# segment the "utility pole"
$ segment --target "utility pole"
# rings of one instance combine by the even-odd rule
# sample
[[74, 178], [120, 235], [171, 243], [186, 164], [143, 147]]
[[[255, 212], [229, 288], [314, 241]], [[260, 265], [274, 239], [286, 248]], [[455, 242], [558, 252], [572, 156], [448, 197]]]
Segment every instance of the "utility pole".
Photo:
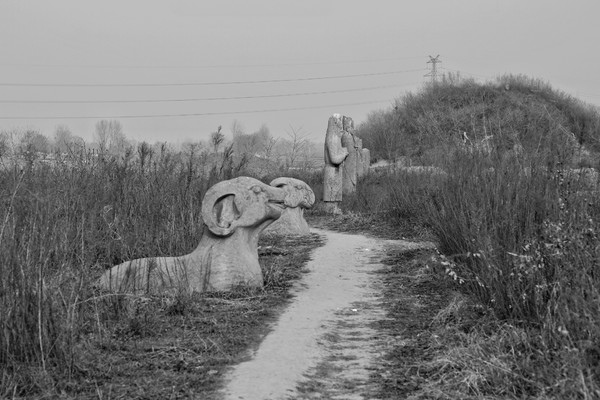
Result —
[[425, 75], [423, 76], [426, 77], [431, 77], [431, 82], [436, 84], [437, 80], [437, 64], [441, 63], [442, 62], [439, 58], [439, 54], [435, 57], [429, 56], [429, 60], [430, 59], [427, 63], [427, 64], [431, 64], [431, 71]]

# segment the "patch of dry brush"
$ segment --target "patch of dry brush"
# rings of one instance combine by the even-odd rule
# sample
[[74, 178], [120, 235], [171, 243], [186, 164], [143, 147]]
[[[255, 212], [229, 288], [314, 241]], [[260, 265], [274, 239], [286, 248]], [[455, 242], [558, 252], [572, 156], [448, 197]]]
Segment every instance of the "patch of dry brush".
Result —
[[202, 175], [191, 161], [164, 153], [152, 163], [143, 165], [132, 159], [87, 159], [26, 166], [5, 164], [0, 173], [0, 378], [0, 397], [127, 398], [179, 398], [214, 391], [226, 366], [238, 361], [248, 347], [264, 333], [265, 323], [276, 315], [279, 306], [288, 299], [288, 288], [300, 275], [310, 249], [321, 244], [317, 236], [294, 242], [263, 243], [260, 259], [265, 279], [265, 290], [255, 291], [239, 290], [229, 294], [179, 295], [167, 297], [137, 297], [98, 292], [93, 284], [105, 269], [128, 259], [151, 256], [186, 254], [197, 245], [202, 225], [200, 215], [202, 195], [212, 183], [232, 176]]

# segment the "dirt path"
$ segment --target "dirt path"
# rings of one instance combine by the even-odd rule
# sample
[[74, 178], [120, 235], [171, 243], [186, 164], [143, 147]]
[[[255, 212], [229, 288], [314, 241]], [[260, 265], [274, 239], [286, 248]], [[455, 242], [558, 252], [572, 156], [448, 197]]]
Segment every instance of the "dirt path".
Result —
[[315, 250], [312, 261], [307, 265], [310, 272], [294, 287], [295, 298], [282, 315], [249, 361], [239, 364], [229, 374], [223, 398], [236, 400], [301, 399], [361, 399], [370, 398], [369, 375], [388, 338], [371, 327], [372, 322], [386, 318], [381, 301], [381, 284], [373, 272], [382, 267], [380, 260], [391, 247], [398, 251], [430, 246], [430, 244], [391, 240], [385, 240], [316, 229], [312, 230], [326, 237], [326, 245]]

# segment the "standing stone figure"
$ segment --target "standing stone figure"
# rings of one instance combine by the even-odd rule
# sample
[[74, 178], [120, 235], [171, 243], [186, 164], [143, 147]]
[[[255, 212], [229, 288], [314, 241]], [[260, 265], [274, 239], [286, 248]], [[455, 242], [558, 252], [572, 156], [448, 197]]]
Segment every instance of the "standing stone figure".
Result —
[[350, 194], [355, 192], [358, 178], [358, 171], [360, 168], [360, 154], [357, 150], [357, 139], [360, 140], [354, 134], [354, 123], [352, 118], [344, 116], [343, 119], [343, 123], [342, 146], [346, 148], [348, 152], [348, 156], [342, 164], [343, 186], [343, 194], [345, 195]]
[[364, 169], [365, 161], [363, 156], [364, 156], [362, 144], [362, 139], [357, 136], [355, 136], [356, 147], [358, 163], [357, 164], [357, 180], [363, 177], [364, 175]]
[[342, 146], [343, 126], [342, 116], [339, 114], [334, 114], [329, 118], [325, 141], [324, 156], [325, 160], [324, 175], [324, 190], [323, 199], [325, 203], [326, 211], [334, 213], [340, 213], [339, 204], [342, 200], [343, 178], [341, 165], [349, 154], [348, 149]]
[[363, 172], [363, 175], [369, 174], [368, 173], [370, 169], [370, 150], [367, 148], [363, 148], [362, 151]]

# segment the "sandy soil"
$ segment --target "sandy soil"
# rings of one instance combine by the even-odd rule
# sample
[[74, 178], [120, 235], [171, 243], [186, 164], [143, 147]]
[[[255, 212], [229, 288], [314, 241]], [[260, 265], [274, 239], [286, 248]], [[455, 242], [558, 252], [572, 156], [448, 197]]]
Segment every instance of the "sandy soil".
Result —
[[234, 367], [226, 379], [228, 383], [223, 392], [225, 399], [245, 400], [294, 399], [369, 399], [373, 389], [369, 387], [369, 376], [389, 338], [384, 334], [373, 329], [372, 323], [386, 318], [381, 299], [381, 283], [373, 272], [382, 267], [381, 260], [388, 250], [400, 251], [433, 246], [429, 243], [417, 243], [398, 240], [386, 240], [357, 235], [312, 229], [327, 238], [326, 245], [315, 250], [312, 261], [308, 264], [309, 273], [296, 285], [293, 291], [295, 297], [249, 360]]

